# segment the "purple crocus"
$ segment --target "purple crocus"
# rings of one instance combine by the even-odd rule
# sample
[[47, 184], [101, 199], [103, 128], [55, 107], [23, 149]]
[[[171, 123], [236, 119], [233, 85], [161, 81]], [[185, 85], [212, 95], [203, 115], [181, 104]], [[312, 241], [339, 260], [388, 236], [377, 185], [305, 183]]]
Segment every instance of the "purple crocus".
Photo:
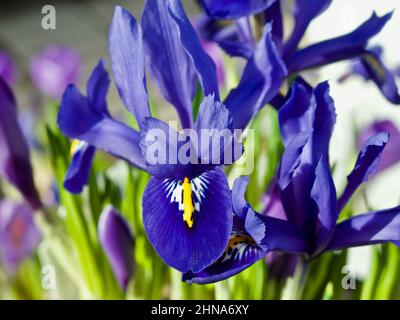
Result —
[[382, 120], [380, 121], [376, 121], [362, 129], [359, 133], [357, 137], [357, 146], [361, 147], [362, 143], [366, 138], [376, 134], [380, 132], [386, 132], [390, 135], [390, 140], [387, 145], [383, 153], [379, 164], [378, 171], [382, 171], [400, 162], [400, 152], [399, 154], [400, 147], [400, 132], [394, 123], [389, 120]]
[[102, 212], [98, 224], [98, 233], [99, 239], [104, 251], [107, 256], [116, 277], [120, 286], [123, 290], [126, 290], [130, 279], [132, 276], [134, 265], [133, 252], [134, 254], [134, 239], [130, 230], [129, 226], [125, 220], [117, 210], [111, 206], [107, 206]]
[[280, 200], [285, 211], [286, 220], [278, 219], [256, 213], [246, 201], [243, 195], [246, 189], [247, 179], [242, 177], [236, 181], [232, 191], [232, 197], [234, 213], [234, 230], [225, 252], [214, 264], [197, 273], [188, 272], [184, 276], [184, 280], [196, 283], [208, 283], [222, 280], [239, 272], [265, 256], [269, 252], [299, 253], [306, 259], [312, 259], [326, 251], [358, 246], [389, 242], [400, 244], [400, 207], [364, 213], [337, 223], [340, 213], [358, 187], [368, 179], [377, 169], [380, 156], [389, 138], [387, 133], [381, 132], [371, 137], [364, 142], [354, 168], [348, 176], [348, 183], [342, 195], [338, 199], [330, 170], [328, 151], [329, 143], [336, 117], [333, 99], [329, 96], [329, 85], [323, 82], [313, 89], [301, 79], [294, 82], [287, 101], [279, 111], [279, 118], [281, 133], [285, 149], [281, 162], [277, 179], [280, 191]]
[[15, 62], [13, 60], [10, 55], [5, 52], [0, 52], [0, 77], [1, 77], [7, 82], [9, 86], [11, 86], [15, 83], [17, 76], [17, 70]]
[[[391, 73], [373, 51], [367, 49], [369, 39], [378, 34], [391, 17], [393, 13], [388, 13], [380, 17], [373, 13], [370, 18], [348, 34], [315, 43], [299, 49], [299, 44], [312, 20], [325, 11], [331, 5], [331, 0], [296, 0], [293, 11], [294, 23], [294, 28], [287, 40], [283, 40], [283, 20], [280, 1], [273, 1], [260, 14], [266, 23], [272, 22], [272, 37], [288, 70], [289, 75], [297, 74], [302, 71], [345, 60], [360, 57], [365, 70], [368, 74], [368, 78], [374, 81], [388, 100], [395, 104], [400, 104], [398, 92]], [[248, 59], [253, 52], [255, 35], [252, 35], [247, 16], [232, 22], [218, 19], [230, 17], [227, 13], [225, 16], [217, 15], [206, 16], [202, 18], [198, 27], [203, 38], [208, 41], [214, 41], [231, 56], [238, 56]], [[230, 8], [234, 8], [242, 1], [237, 0], [225, 5], [225, 13], [229, 12]], [[204, 5], [207, 13], [212, 12], [211, 7], [218, 7], [217, 2], [212, 2]], [[282, 105], [282, 100], [277, 98], [269, 102], [278, 108]]]
[[16, 102], [13, 93], [4, 80], [0, 76], [0, 166], [0, 175], [18, 189], [33, 209], [37, 209], [41, 206], [41, 202], [34, 184], [33, 176], [28, 146], [27, 142], [19, 125], [17, 119], [17, 115]]
[[2, 262], [8, 272], [12, 273], [24, 259], [31, 255], [41, 238], [40, 234], [34, 222], [32, 209], [26, 203], [17, 203], [13, 201], [4, 199], [0, 201], [0, 262]]
[[[112, 69], [119, 94], [126, 107], [135, 117], [140, 128], [139, 132], [112, 118], [103, 103], [98, 104], [90, 97], [105, 97], [108, 86], [108, 77], [103, 64], [99, 63], [91, 77], [97, 85], [87, 92], [87, 97], [83, 96], [74, 85], [69, 86], [63, 96], [58, 119], [59, 126], [65, 135], [106, 151], [150, 173], [151, 177], [143, 195], [143, 222], [148, 237], [159, 256], [169, 265], [183, 272], [191, 271], [198, 272], [214, 262], [221, 254], [227, 245], [232, 227], [232, 207], [228, 182], [220, 166], [225, 164], [225, 153], [236, 141], [232, 138], [222, 142], [218, 151], [210, 153], [200, 142], [207, 142], [208, 138], [195, 142], [187, 132], [199, 135], [203, 129], [232, 132], [236, 129], [243, 129], [264, 104], [264, 100], [275, 95], [278, 89], [273, 80], [285, 78], [286, 71], [279, 58], [271, 36], [271, 26], [266, 26], [263, 35], [247, 65], [238, 87], [230, 92], [224, 103], [219, 102], [218, 80], [214, 63], [204, 49], [179, 0], [146, 0], [142, 17], [142, 28], [128, 12], [120, 7], [116, 7], [109, 34], [109, 45]], [[163, 95], [177, 110], [183, 131], [179, 132], [160, 120], [151, 117], [146, 86], [144, 59], [145, 51], [151, 75]], [[202, 86], [205, 98], [200, 105], [197, 118], [193, 118], [192, 103], [198, 83]], [[183, 163], [176, 152], [184, 145], [190, 148], [190, 161]], [[165, 147], [167, 151], [155, 154], [151, 153], [153, 146]], [[151, 140], [154, 132], [160, 133], [160, 139]], [[156, 158], [164, 156], [165, 163], [159, 163]]]
[[61, 46], [49, 46], [32, 59], [30, 67], [30, 75], [33, 83], [42, 93], [55, 99], [59, 99], [64, 91], [68, 84], [77, 82], [79, 78], [81, 70], [81, 63], [79, 54], [75, 49]]

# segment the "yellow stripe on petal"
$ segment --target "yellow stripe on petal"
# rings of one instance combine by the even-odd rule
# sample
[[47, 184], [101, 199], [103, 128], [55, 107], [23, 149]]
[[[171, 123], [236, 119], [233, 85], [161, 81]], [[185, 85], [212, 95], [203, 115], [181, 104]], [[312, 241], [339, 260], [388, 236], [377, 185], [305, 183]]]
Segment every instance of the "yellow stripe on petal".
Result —
[[190, 182], [188, 178], [186, 177], [185, 176], [183, 183], [183, 203], [184, 207], [183, 214], [183, 219], [186, 223], [189, 228], [192, 228], [194, 221], [194, 213], [195, 209], [193, 204], [192, 193], [192, 187]]
[[70, 151], [70, 155], [73, 156], [77, 150], [79, 145], [80, 141], [76, 139], [74, 139], [71, 144]]

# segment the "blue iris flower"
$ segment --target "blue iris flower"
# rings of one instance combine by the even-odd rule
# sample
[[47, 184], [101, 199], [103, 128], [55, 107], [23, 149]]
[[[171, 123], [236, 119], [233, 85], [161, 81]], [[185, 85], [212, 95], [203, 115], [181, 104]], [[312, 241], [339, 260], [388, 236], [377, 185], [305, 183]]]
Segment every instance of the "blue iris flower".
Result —
[[[85, 142], [77, 147], [68, 172], [65, 187], [71, 191], [79, 192], [85, 182], [95, 147], [127, 161], [136, 167], [149, 172], [151, 176], [143, 196], [143, 221], [148, 238], [159, 255], [167, 264], [183, 272], [199, 272], [214, 262], [226, 248], [232, 228], [232, 203], [227, 179], [221, 168], [226, 151], [235, 143], [235, 138], [223, 142], [217, 152], [211, 152], [189, 139], [189, 145], [197, 151], [190, 156], [197, 161], [188, 163], [176, 162], [178, 148], [187, 143], [184, 132], [187, 128], [200, 136], [203, 129], [229, 130], [243, 129], [268, 99], [276, 95], [281, 82], [286, 76], [285, 66], [280, 62], [277, 49], [273, 42], [270, 25], [265, 26], [263, 34], [247, 64], [239, 85], [229, 93], [223, 103], [219, 102], [218, 82], [214, 63], [205, 52], [195, 31], [178, 0], [148, 0], [145, 4], [140, 26], [128, 12], [120, 7], [116, 7], [109, 34], [109, 47], [113, 74], [119, 94], [125, 106], [135, 117], [140, 130], [135, 130], [114, 119], [107, 110], [106, 97], [109, 81], [104, 62], [100, 61], [93, 71], [87, 84], [87, 96], [82, 95], [74, 84], [68, 87], [63, 96], [57, 122], [64, 135]], [[152, 117], [149, 106], [145, 73], [145, 52], [151, 77], [157, 84], [165, 99], [174, 106], [178, 114], [183, 131], [179, 132], [160, 120]], [[198, 83], [201, 84], [205, 97], [200, 106], [196, 120], [192, 114], [192, 103]], [[150, 152], [154, 146], [164, 146], [166, 151], [162, 154]], [[154, 132], [163, 133], [162, 137], [155, 144], [151, 137]], [[156, 160], [162, 155], [167, 162], [162, 164]], [[236, 153], [231, 161], [237, 160]]]
[[[293, 12], [294, 28], [287, 40], [283, 40], [283, 20], [281, 6], [281, 1], [269, 1], [268, 6], [265, 1], [259, 1], [258, 6], [252, 6], [250, 0], [249, 7], [257, 10], [247, 10], [242, 7], [247, 1], [234, 0], [223, 6], [217, 1], [201, 1], [209, 16], [202, 16], [197, 25], [197, 29], [204, 40], [215, 42], [230, 55], [243, 57], [247, 59], [252, 56], [254, 48], [255, 38], [248, 15], [258, 13], [258, 20], [262, 19], [266, 23], [272, 23], [272, 37], [278, 49], [281, 59], [286, 66], [289, 74], [296, 74], [302, 71], [349, 59], [359, 58], [367, 78], [373, 80], [388, 100], [395, 104], [400, 104], [398, 89], [393, 79], [393, 75], [383, 63], [376, 51], [367, 49], [369, 39], [378, 34], [391, 17], [393, 13], [388, 13], [380, 17], [373, 13], [371, 17], [351, 32], [342, 36], [322, 41], [300, 48], [299, 44], [312, 20], [325, 11], [331, 5], [331, 0], [296, 0]], [[269, 102], [278, 108], [282, 105], [282, 100], [277, 97]], [[240, 17], [229, 14], [231, 10], [235, 11], [242, 12]], [[239, 18], [233, 21], [220, 19]], [[216, 14], [218, 11], [225, 14]]]
[[389, 138], [387, 132], [380, 132], [365, 141], [358, 156], [355, 166], [348, 176], [348, 182], [341, 196], [337, 198], [337, 194], [330, 170], [328, 152], [330, 139], [336, 119], [334, 102], [329, 93], [329, 85], [325, 82], [312, 89], [303, 79], [298, 79], [293, 84], [286, 102], [279, 111], [280, 130], [285, 148], [277, 178], [279, 190], [278, 196], [284, 211], [281, 219], [257, 213], [251, 207], [244, 198], [248, 178], [241, 177], [233, 185], [232, 196], [234, 217], [233, 230], [226, 250], [216, 262], [198, 273], [188, 272], [182, 277], [185, 281], [197, 283], [209, 283], [222, 280], [237, 273], [250, 266], [270, 252], [276, 251], [301, 255], [307, 259], [314, 258], [326, 251], [343, 249], [350, 247], [390, 242], [400, 245], [400, 206], [393, 208], [361, 214], [337, 223], [341, 212], [359, 186], [366, 181], [377, 170], [381, 154]]

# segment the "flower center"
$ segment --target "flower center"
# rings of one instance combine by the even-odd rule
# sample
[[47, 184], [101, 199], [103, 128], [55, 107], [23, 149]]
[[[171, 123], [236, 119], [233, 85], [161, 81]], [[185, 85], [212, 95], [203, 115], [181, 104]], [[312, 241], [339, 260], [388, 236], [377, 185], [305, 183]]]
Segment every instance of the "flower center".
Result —
[[190, 180], [186, 177], [185, 176], [183, 183], [183, 203], [184, 207], [183, 214], [183, 219], [186, 223], [189, 228], [192, 228], [194, 221], [194, 212], [195, 210], [193, 202], [192, 193], [192, 188]]

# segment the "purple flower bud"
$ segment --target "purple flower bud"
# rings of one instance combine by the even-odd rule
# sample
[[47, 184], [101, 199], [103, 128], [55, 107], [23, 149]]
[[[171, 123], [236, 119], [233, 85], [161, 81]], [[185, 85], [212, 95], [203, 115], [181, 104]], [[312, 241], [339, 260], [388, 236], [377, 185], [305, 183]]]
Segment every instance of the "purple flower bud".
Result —
[[41, 237], [33, 219], [32, 209], [26, 203], [18, 203], [8, 200], [0, 200], [0, 257], [7, 271], [8, 272], [13, 273], [20, 263], [24, 259], [31, 255], [39, 242]]
[[0, 76], [0, 175], [19, 190], [34, 210], [41, 206], [41, 202], [34, 184], [32, 169], [30, 161], [29, 151], [27, 143], [17, 120], [17, 116], [16, 103], [12, 92], [4, 80]]
[[12, 59], [8, 54], [4, 52], [0, 52], [0, 76], [11, 86], [15, 83], [17, 76], [17, 69], [15, 63]]
[[134, 263], [133, 255], [134, 245], [134, 240], [129, 227], [127, 223], [117, 210], [110, 205], [103, 210], [100, 217], [98, 225], [98, 233], [100, 241], [104, 251], [107, 256], [118, 282], [122, 289], [126, 290], [133, 271]]
[[32, 60], [30, 67], [30, 74], [33, 82], [42, 93], [56, 99], [61, 96], [68, 84], [77, 82], [81, 69], [81, 64], [80, 57], [77, 51], [71, 48], [58, 46], [50, 46], [45, 49]]

